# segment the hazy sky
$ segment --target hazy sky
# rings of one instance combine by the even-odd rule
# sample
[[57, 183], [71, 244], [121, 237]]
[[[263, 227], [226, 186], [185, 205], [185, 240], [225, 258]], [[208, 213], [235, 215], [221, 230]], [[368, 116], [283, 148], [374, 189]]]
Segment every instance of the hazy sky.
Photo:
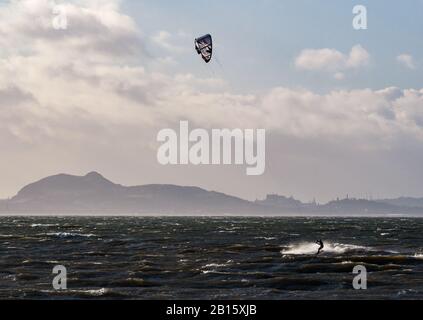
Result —
[[[194, 185], [252, 199], [261, 198], [270, 192], [323, 201], [348, 194], [354, 196], [392, 197], [402, 195], [423, 196], [423, 44], [423, 4], [423, 0], [395, 1], [236, 0], [230, 1], [172, 0], [81, 0], [69, 1], [22, 0], [0, 2], [0, 197], [12, 196], [25, 184], [49, 175], [59, 173], [84, 174], [95, 169], [113, 181], [126, 185], [157, 183]], [[212, 128], [267, 128], [267, 171], [262, 177], [247, 177], [244, 166], [160, 166], [156, 159], [158, 130], [170, 127], [175, 128], [180, 120], [189, 120], [193, 127]], [[193, 38], [211, 32], [215, 41], [215, 61], [206, 66], [194, 51]], [[352, 28], [352, 8], [359, 3], [368, 8], [368, 30], [357, 31]], [[52, 27], [59, 11], [67, 14], [67, 30], [57, 30]]]

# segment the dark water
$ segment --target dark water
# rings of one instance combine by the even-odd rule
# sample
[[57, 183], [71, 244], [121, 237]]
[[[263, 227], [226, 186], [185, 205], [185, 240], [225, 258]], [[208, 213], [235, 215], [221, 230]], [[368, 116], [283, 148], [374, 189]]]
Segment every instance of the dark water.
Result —
[[[423, 299], [423, 219], [283, 218], [47, 218], [2, 217], [0, 221], [0, 298], [55, 299], [318, 299]], [[66, 266], [68, 274], [68, 291], [54, 292], [52, 285], [52, 268], [58, 264]], [[352, 289], [353, 267], [360, 264], [368, 269], [368, 290], [358, 291]], [[316, 258], [317, 245], [313, 244], [318, 237], [326, 242], [325, 251]]]

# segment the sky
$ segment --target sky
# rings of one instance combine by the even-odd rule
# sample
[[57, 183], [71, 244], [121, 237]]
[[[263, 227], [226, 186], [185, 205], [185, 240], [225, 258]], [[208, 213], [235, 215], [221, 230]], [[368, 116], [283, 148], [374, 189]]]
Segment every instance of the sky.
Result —
[[[423, 1], [411, 0], [399, 5], [396, 1], [375, 0], [369, 1], [315, 1], [311, 0], [291, 1], [270, 0], [258, 1], [247, 0], [223, 1], [197, 1], [185, 0], [176, 2], [161, 0], [157, 1], [125, 1], [125, 10], [133, 13], [136, 20], [145, 22], [145, 32], [152, 33], [162, 29], [170, 31], [182, 31], [193, 36], [212, 32], [218, 43], [218, 57], [224, 66], [225, 74], [236, 89], [263, 90], [276, 86], [285, 86], [290, 87], [303, 86], [324, 92], [335, 88], [383, 88], [389, 86], [415, 87], [421, 84], [422, 77], [421, 72], [405, 73], [397, 66], [393, 67], [396, 56], [404, 52], [413, 52], [417, 58], [422, 56], [423, 50], [420, 42], [423, 23], [421, 16], [423, 8]], [[321, 75], [298, 73], [294, 64], [294, 57], [305, 48], [333, 48], [345, 53], [357, 44], [361, 44], [378, 61], [369, 68], [349, 75], [348, 81], [340, 82], [330, 78], [322, 79]], [[352, 8], [358, 4], [366, 6], [368, 11], [368, 31], [357, 31], [352, 28]], [[195, 62], [188, 55], [185, 59], [179, 60], [182, 73], [187, 67], [194, 72]], [[185, 39], [184, 45], [190, 46], [193, 39]], [[256, 81], [250, 81], [250, 74], [255, 74]]]
[[[82, 175], [95, 170], [113, 181], [125, 185], [160, 183], [197, 186], [250, 199], [262, 198], [269, 193], [292, 195], [304, 201], [315, 199], [322, 202], [346, 195], [367, 198], [407, 196], [423, 196], [423, 89], [422, 0], [397, 1], [375, 0], [368, 1], [262, 0], [205, 1], [201, 0], [76, 0], [72, 1], [17, 0], [0, 2], [0, 199], [12, 196], [24, 185], [49, 175], [63, 173]], [[157, 133], [163, 128], [177, 128], [184, 119], [194, 127], [209, 129], [219, 128], [266, 129], [266, 172], [260, 177], [247, 176], [241, 166], [163, 166], [157, 162]], [[194, 38], [208, 33], [213, 35], [215, 45], [213, 62], [206, 66], [194, 51]], [[355, 30], [352, 26], [354, 5], [365, 5], [368, 12], [368, 30]], [[55, 28], [58, 16], [66, 18], [66, 28]]]

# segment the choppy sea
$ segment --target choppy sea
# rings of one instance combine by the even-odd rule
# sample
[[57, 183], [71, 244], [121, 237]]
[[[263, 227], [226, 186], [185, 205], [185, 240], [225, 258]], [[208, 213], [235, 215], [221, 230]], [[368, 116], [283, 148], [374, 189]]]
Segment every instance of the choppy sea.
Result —
[[[373, 299], [423, 299], [423, 219], [412, 218], [215, 218], [103, 217], [0, 217], [0, 299]], [[57, 265], [65, 265], [67, 273], [67, 290], [56, 291], [53, 287], [53, 268]], [[352, 272], [356, 265], [363, 265], [367, 271], [367, 290], [355, 290], [352, 284], [355, 276]], [[322, 239], [326, 245], [323, 252], [317, 256], [316, 239]]]

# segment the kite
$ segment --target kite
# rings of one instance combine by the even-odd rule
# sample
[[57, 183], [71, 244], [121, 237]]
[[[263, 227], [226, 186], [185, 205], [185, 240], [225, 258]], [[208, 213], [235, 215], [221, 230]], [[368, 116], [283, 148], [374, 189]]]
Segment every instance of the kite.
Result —
[[207, 63], [209, 63], [210, 62], [212, 58], [213, 48], [212, 36], [209, 34], [206, 35], [199, 38], [195, 39], [195, 48], [198, 54], [201, 55], [202, 59]]

